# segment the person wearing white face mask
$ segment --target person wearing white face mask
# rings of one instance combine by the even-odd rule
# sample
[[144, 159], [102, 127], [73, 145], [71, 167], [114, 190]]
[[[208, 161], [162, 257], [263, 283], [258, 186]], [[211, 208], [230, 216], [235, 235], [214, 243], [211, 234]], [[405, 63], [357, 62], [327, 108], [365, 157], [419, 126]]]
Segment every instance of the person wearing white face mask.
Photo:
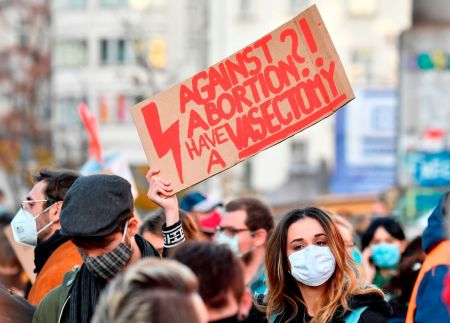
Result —
[[358, 277], [356, 264], [346, 250], [346, 246], [337, 226], [330, 217], [323, 210], [313, 207], [302, 209], [297, 209], [290, 212], [280, 221], [269, 239], [265, 261], [266, 265], [269, 291], [266, 300], [266, 315], [269, 322], [353, 322], [386, 322], [391, 313], [389, 305], [384, 301], [383, 294], [379, 289], [365, 286]]
[[52, 199], [44, 199], [42, 200], [25, 200], [21, 202], [21, 208], [16, 214], [11, 224], [13, 229], [12, 231], [15, 241], [22, 244], [33, 247], [37, 244], [39, 236], [53, 225], [55, 224], [55, 220], [50, 220], [48, 215], [46, 218], [47, 223], [38, 229], [38, 221], [42, 222], [40, 220], [42, 215], [47, 214], [50, 209], [55, 206], [52, 204], [44, 209], [35, 216], [28, 210], [27, 203], [33, 204], [38, 203], [52, 203], [56, 201]]
[[76, 172], [68, 170], [54, 170], [42, 169], [32, 177], [35, 183], [25, 199], [21, 203], [21, 208], [12, 220], [11, 225], [13, 236], [16, 242], [34, 247], [34, 259], [35, 267], [34, 271], [37, 275], [36, 279], [27, 296], [30, 303], [36, 305], [44, 298], [47, 293], [61, 283], [64, 273], [70, 270], [74, 265], [81, 264], [82, 260], [78, 253], [76, 248], [68, 239], [60, 234], [60, 224], [59, 219], [64, 197], [71, 186], [80, 175]]
[[34, 247], [38, 244], [47, 240], [60, 229], [59, 218], [62, 202], [67, 191], [79, 176], [77, 173], [67, 170], [53, 171], [46, 169], [42, 169], [38, 174], [32, 175], [35, 183], [25, 199], [21, 201], [21, 207], [16, 214], [11, 223], [14, 239], [19, 243]]

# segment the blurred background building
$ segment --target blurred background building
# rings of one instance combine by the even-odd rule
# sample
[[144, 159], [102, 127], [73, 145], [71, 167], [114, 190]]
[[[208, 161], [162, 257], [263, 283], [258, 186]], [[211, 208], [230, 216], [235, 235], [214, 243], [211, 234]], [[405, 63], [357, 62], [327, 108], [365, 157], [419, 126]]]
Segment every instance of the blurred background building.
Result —
[[399, 92], [399, 112], [397, 158], [397, 186], [403, 189], [404, 202], [400, 211], [409, 219], [413, 219], [421, 214], [428, 215], [427, 211], [435, 205], [442, 193], [450, 187], [450, 93], [448, 89], [450, 82], [450, 2], [443, 0], [414, 0], [413, 25], [401, 35], [399, 50], [401, 58]]
[[[335, 115], [321, 122], [224, 173], [222, 177], [228, 177], [226, 183], [235, 182], [230, 188], [232, 194], [246, 189], [252, 192], [263, 193], [272, 205], [296, 204], [300, 201], [307, 201], [328, 193], [375, 193], [394, 183], [395, 145], [395, 99], [394, 90], [398, 83], [398, 36], [411, 25], [412, 4], [410, 0], [395, 1], [371, 0], [308, 1], [304, 0], [267, 1], [236, 0], [232, 1], [211, 1], [210, 64], [229, 55], [272, 30], [313, 4], [317, 5], [325, 22], [352, 84], [359, 92], [355, 101], [359, 113], [348, 116], [342, 115], [337, 125]], [[380, 172], [369, 173], [366, 169], [381, 161], [388, 170], [383, 170], [383, 180], [371, 185], [369, 179], [365, 179], [360, 175], [380, 179]], [[366, 181], [365, 187], [351, 187], [354, 174], [350, 174], [355, 169], [359, 172], [359, 182]], [[342, 141], [344, 133], [337, 134], [337, 130], [348, 130], [346, 143]], [[354, 159], [344, 164], [344, 154], [351, 155]], [[377, 156], [367, 156], [364, 150], [372, 149]], [[369, 122], [374, 117], [380, 121], [374, 125]], [[369, 96], [365, 103], [358, 101]], [[343, 129], [343, 122], [347, 119], [347, 126]], [[334, 178], [336, 171], [342, 176]], [[216, 182], [219, 187], [223, 187], [220, 182]], [[375, 104], [373, 96], [377, 96]]]
[[206, 67], [206, 1], [120, 0], [57, 0], [52, 3], [52, 23], [51, 27], [52, 41], [52, 102], [53, 146], [59, 164], [81, 164], [86, 158], [85, 133], [77, 112], [78, 102], [86, 102], [91, 110], [98, 118], [100, 125], [100, 137], [105, 151], [112, 150], [120, 151], [126, 155], [132, 165], [146, 165], [146, 160], [133, 123], [130, 117], [129, 108], [135, 104], [163, 90], [198, 71]]
[[143, 177], [147, 162], [129, 112], [131, 106], [187, 78], [233, 53], [274, 29], [312, 4], [317, 4], [357, 95], [354, 101], [327, 119], [246, 161], [194, 187], [223, 199], [244, 194], [257, 194], [279, 209], [317, 200], [335, 207], [370, 212], [380, 193], [395, 190], [396, 194], [385, 194], [384, 202], [393, 206], [391, 195], [405, 196], [400, 208], [413, 217], [441, 191], [450, 185], [450, 152], [449, 145], [450, 98], [446, 89], [450, 82], [450, 4], [444, 0], [315, 0], [226, 0], [56, 0], [12, 1], [0, 1], [0, 27], [3, 35], [0, 39], [0, 153], [0, 166], [12, 193], [24, 184], [20, 174], [44, 164], [77, 168], [87, 159], [87, 137], [77, 112], [78, 102], [86, 102], [99, 121], [101, 142], [105, 151], [119, 152], [127, 158], [135, 175], [138, 188], [145, 188]]

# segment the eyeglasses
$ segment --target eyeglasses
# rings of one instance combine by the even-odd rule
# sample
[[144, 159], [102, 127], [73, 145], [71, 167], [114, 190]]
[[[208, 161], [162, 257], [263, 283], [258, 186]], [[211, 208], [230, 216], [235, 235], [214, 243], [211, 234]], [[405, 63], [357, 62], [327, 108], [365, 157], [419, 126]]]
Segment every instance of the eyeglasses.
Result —
[[226, 226], [222, 226], [224, 227], [218, 227], [216, 228], [216, 232], [222, 232], [226, 234], [227, 235], [232, 237], [241, 232], [250, 231], [250, 229], [246, 228], [237, 228]]
[[49, 201], [54, 202], [57, 200], [49, 198], [51, 199], [47, 199], [29, 200], [22, 200], [21, 203], [21, 208], [24, 210], [31, 204], [39, 202], [47, 202]]

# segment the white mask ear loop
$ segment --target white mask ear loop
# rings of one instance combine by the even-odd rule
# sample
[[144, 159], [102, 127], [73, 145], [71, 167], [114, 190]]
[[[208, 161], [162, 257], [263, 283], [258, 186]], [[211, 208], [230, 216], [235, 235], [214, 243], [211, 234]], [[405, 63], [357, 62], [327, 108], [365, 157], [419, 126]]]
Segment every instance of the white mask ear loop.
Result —
[[[37, 236], [38, 235], [50, 227], [54, 222], [55, 221], [51, 221], [47, 224], [37, 232]], [[51, 205], [45, 209], [36, 216], [34, 217], [34, 221], [35, 220], [51, 208], [54, 204]]]
[[125, 239], [128, 226], [129, 221], [128, 220], [125, 224], [123, 233], [123, 237], [121, 243], [124, 243]]
[[53, 204], [49, 206], [42, 211], [37, 215], [33, 217], [35, 220], [51, 208], [54, 204]]
[[37, 234], [38, 235], [44, 231], [51, 226], [54, 222], [55, 221], [50, 221], [50, 222], [38, 231]]

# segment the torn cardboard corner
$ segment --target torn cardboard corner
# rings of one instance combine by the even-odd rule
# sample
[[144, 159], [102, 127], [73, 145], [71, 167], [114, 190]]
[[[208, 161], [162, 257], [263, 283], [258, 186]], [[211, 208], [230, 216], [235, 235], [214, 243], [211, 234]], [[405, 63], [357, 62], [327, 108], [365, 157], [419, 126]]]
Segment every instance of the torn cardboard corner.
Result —
[[274, 145], [322, 120], [353, 99], [354, 95], [340, 60], [316, 6], [312, 6], [288, 22], [227, 58], [195, 75], [191, 78], [131, 108], [131, 113], [149, 163], [152, 167], [161, 169], [161, 177], [171, 182], [176, 192], [186, 188], [233, 166], [265, 149]]

